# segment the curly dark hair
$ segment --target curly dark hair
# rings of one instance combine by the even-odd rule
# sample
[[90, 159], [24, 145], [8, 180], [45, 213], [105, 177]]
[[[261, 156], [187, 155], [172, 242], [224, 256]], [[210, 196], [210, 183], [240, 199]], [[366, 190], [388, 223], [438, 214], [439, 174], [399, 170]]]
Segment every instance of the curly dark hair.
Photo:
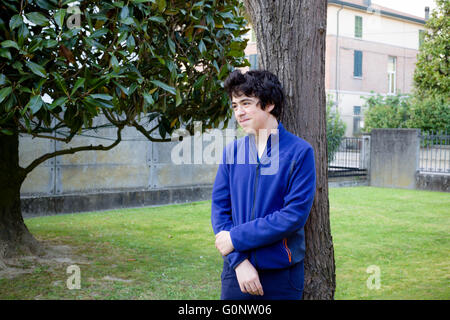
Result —
[[238, 69], [232, 71], [224, 82], [224, 87], [228, 94], [231, 100], [233, 95], [239, 97], [243, 95], [251, 97], [255, 97], [259, 99], [261, 107], [264, 111], [267, 105], [274, 104], [274, 107], [270, 113], [278, 120], [282, 114], [285, 97], [284, 91], [278, 78], [271, 72], [264, 70], [252, 70], [242, 74], [240, 70]]

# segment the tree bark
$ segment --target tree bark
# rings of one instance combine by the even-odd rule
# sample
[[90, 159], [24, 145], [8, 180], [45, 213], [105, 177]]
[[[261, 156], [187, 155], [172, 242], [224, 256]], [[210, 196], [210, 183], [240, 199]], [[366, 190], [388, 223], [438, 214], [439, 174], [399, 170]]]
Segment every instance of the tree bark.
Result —
[[260, 69], [267, 70], [277, 75], [284, 88], [286, 95], [286, 102], [281, 121], [288, 130], [309, 142], [315, 150], [317, 185], [314, 202], [305, 228], [306, 242], [304, 299], [333, 299], [335, 290], [335, 272], [334, 251], [330, 227], [329, 214], [327, 162], [326, 119], [325, 76], [325, 49], [327, 4], [327, 0], [290, 0], [278, 1], [256, 0], [243, 0], [251, 23], [256, 33], [259, 64]]
[[20, 201], [20, 188], [26, 176], [25, 170], [19, 166], [19, 154], [18, 150], [19, 144], [18, 132], [13, 124], [10, 130], [13, 131], [13, 135], [4, 135], [0, 134], [0, 226], [0, 266], [2, 259], [22, 254], [37, 254], [41, 253], [41, 247], [38, 241], [32, 235], [26, 226], [22, 217]]

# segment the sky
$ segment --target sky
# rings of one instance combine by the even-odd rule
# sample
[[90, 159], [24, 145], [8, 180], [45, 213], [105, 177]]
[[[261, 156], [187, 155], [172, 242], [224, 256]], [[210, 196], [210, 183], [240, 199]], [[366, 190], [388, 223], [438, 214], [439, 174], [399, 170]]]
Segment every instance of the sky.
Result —
[[434, 0], [372, 0], [372, 3], [378, 4], [382, 6], [390, 8], [407, 13], [412, 14], [419, 17], [424, 18], [424, 10], [425, 6], [430, 7], [430, 16], [432, 10], [437, 7]]

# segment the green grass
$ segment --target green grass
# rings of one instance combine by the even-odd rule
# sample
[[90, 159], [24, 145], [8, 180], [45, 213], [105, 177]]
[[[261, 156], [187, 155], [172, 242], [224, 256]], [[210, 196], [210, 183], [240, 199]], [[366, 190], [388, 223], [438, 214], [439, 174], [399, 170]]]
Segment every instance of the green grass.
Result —
[[[214, 246], [214, 238], [210, 222], [210, 201], [191, 204], [149, 208], [118, 210], [103, 212], [83, 213], [25, 219], [27, 226], [36, 237], [49, 243], [72, 246], [74, 257], [79, 257], [85, 262], [78, 264], [81, 270], [81, 290], [69, 290], [66, 286], [66, 268], [70, 263], [38, 265], [32, 273], [18, 276], [12, 279], [0, 279], [0, 299], [219, 299], [222, 259]], [[330, 189], [331, 225], [336, 259], [336, 299], [450, 299], [449, 231], [450, 221], [450, 197], [448, 193], [366, 187]], [[380, 270], [381, 289], [368, 289], [366, 282], [370, 275], [365, 270], [372, 265], [378, 266]], [[127, 280], [132, 282], [104, 280], [107, 276]], [[23, 261], [25, 267], [31, 266], [29, 261]]]

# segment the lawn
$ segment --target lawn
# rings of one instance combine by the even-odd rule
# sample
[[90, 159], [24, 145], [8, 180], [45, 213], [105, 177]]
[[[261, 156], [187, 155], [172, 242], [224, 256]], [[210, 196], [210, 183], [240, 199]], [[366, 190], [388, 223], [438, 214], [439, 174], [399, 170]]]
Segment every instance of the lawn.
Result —
[[[30, 230], [38, 239], [61, 248], [69, 248], [70, 252], [65, 258], [45, 259], [36, 262], [25, 258], [18, 261], [27, 272], [12, 278], [0, 278], [0, 299], [219, 299], [222, 259], [214, 246], [214, 238], [210, 222], [210, 201], [188, 204], [148, 208], [128, 209], [32, 218], [24, 220]], [[336, 299], [450, 299], [450, 266], [449, 255], [450, 197], [448, 193], [366, 187], [330, 188], [331, 225], [335, 251], [336, 269]], [[68, 290], [66, 280], [72, 275], [67, 273], [67, 266], [77, 264], [81, 273], [81, 289]], [[368, 266], [379, 268], [380, 289], [369, 288], [366, 283], [371, 274], [367, 273]]]

